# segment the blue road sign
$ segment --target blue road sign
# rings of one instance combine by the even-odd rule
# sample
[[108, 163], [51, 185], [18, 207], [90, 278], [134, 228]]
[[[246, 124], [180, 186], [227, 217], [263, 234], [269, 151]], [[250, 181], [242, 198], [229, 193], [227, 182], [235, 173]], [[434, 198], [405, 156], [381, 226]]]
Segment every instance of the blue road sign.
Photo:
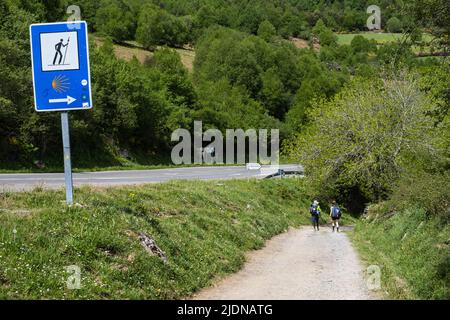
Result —
[[35, 24], [30, 25], [30, 34], [35, 107], [36, 111], [61, 111], [85, 109], [92, 109], [92, 104], [87, 27], [86, 22], [82, 21], [70, 22]]

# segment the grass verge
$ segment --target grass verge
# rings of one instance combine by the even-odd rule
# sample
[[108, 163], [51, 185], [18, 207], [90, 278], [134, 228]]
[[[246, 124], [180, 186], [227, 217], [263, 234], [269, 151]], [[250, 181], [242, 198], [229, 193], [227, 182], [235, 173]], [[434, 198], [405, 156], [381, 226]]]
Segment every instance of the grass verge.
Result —
[[[259, 180], [237, 180], [218, 182], [184, 181], [123, 188], [111, 188], [105, 189], [86, 187], [76, 190], [75, 199], [79, 204], [68, 209], [64, 204], [64, 193], [60, 191], [37, 190], [25, 193], [0, 193], [0, 299], [173, 299], [188, 296], [203, 287], [210, 285], [215, 278], [237, 271], [244, 264], [245, 252], [262, 247], [267, 239], [286, 230], [291, 226], [309, 223], [308, 202], [302, 179], [287, 179]], [[141, 244], [138, 235], [140, 231], [154, 238], [157, 244], [167, 255], [168, 263], [164, 263], [159, 257], [149, 254]], [[67, 289], [67, 281], [72, 274], [66, 272], [66, 266], [77, 265], [81, 271], [81, 289], [73, 290]]]
[[438, 218], [431, 218], [426, 216], [423, 210], [413, 208], [399, 212], [387, 214], [387, 210], [376, 208], [377, 213], [371, 214], [368, 218], [359, 220], [352, 236], [355, 244], [366, 264], [379, 266], [381, 270], [381, 287], [384, 297], [392, 299], [450, 299], [450, 226]]

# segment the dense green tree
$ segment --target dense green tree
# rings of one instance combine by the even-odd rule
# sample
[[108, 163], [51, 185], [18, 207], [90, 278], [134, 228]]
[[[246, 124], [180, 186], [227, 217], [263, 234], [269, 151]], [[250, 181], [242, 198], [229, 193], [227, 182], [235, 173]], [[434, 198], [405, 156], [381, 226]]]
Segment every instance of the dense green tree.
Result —
[[136, 33], [136, 40], [138, 41], [147, 48], [158, 45], [181, 46], [187, 42], [189, 38], [189, 31], [188, 20], [176, 17], [153, 5], [147, 5], [142, 7], [138, 22], [138, 25]]
[[10, 162], [24, 160], [19, 157], [26, 154], [28, 155], [36, 151], [31, 139], [29, 132], [20, 132], [20, 124], [28, 114], [33, 111], [33, 103], [30, 93], [32, 89], [30, 81], [28, 80], [31, 75], [31, 71], [29, 67], [25, 67], [28, 63], [29, 57], [29, 53], [21, 48], [18, 48], [14, 42], [10, 40], [2, 39], [0, 42], [0, 83], [2, 83], [0, 89], [0, 162], [2, 159]]
[[318, 99], [326, 99], [330, 98], [338, 92], [343, 85], [348, 80], [346, 75], [341, 75], [336, 71], [332, 71], [311, 52], [305, 52], [300, 57], [298, 63], [298, 69], [301, 70], [301, 85], [296, 92], [293, 102], [286, 116], [286, 122], [290, 131], [295, 132], [299, 132], [308, 122], [308, 114], [314, 101]]
[[262, 105], [253, 99], [241, 88], [231, 86], [225, 78], [214, 82], [203, 82], [198, 88], [198, 106], [191, 117], [196, 120], [201, 120], [205, 123], [204, 128], [217, 128], [222, 130], [230, 128], [240, 128], [245, 130], [253, 128], [278, 128], [280, 125], [278, 121], [268, 115]]
[[447, 0], [412, 0], [407, 3], [406, 6], [407, 13], [413, 17], [412, 22], [407, 30], [413, 34], [421, 33], [419, 28], [426, 27], [435, 36], [438, 41], [434, 41], [433, 44], [438, 49], [444, 49], [448, 54], [450, 45], [450, 6]]
[[114, 55], [111, 43], [105, 43], [105, 45], [92, 53], [92, 80], [94, 84], [93, 92], [95, 107], [91, 112], [91, 117], [85, 119], [89, 129], [95, 130], [95, 135], [99, 135], [101, 143], [116, 147], [135, 147], [139, 146], [146, 150], [164, 146], [164, 139], [166, 139], [164, 132], [164, 123], [170, 104], [167, 98], [161, 72], [153, 68], [144, 68], [136, 61], [127, 62], [117, 59]]
[[276, 68], [270, 68], [262, 74], [262, 84], [261, 95], [260, 100], [263, 102], [270, 114], [282, 120], [287, 109], [290, 104], [289, 97], [287, 94], [282, 82], [279, 77]]
[[258, 36], [268, 42], [272, 41], [272, 40], [276, 34], [276, 30], [274, 26], [267, 20], [264, 20], [259, 26], [257, 34], [258, 34]]
[[315, 25], [312, 31], [318, 38], [322, 46], [327, 46], [336, 45], [337, 41], [337, 37], [336, 36], [331, 29], [327, 28], [323, 21], [320, 19]]
[[301, 14], [294, 11], [286, 11], [282, 18], [282, 22], [278, 32], [281, 37], [288, 38], [291, 36], [303, 38], [309, 40], [310, 34], [308, 31], [308, 26], [305, 17]]
[[226, 77], [232, 85], [242, 86], [253, 94], [257, 93], [261, 85], [260, 73], [262, 68], [258, 65], [257, 57], [252, 47], [252, 42], [244, 42], [245, 38], [244, 35], [233, 31], [219, 28], [221, 29], [213, 29], [200, 40], [197, 45], [197, 51], [195, 63], [195, 72], [194, 76], [197, 81], [208, 80], [219, 80]]
[[172, 103], [178, 106], [183, 106], [190, 107], [194, 105], [196, 96], [195, 91], [186, 69], [182, 63], [179, 54], [175, 51], [166, 47], [164, 47], [156, 51], [150, 63], [150, 65], [154, 67], [161, 72], [161, 76], [168, 90], [170, 98]]
[[304, 126], [309, 122], [309, 114], [314, 102], [320, 99], [325, 99], [330, 98], [339, 91], [346, 79], [340, 77], [334, 72], [324, 71], [324, 72], [312, 77], [303, 80], [300, 88], [295, 96], [293, 104], [287, 115], [286, 122], [292, 132], [296, 132], [301, 131]]
[[[51, 146], [54, 141], [51, 134], [52, 130], [50, 118], [56, 118], [51, 116], [38, 117], [35, 113], [32, 92], [30, 54], [28, 31], [29, 25], [39, 18], [35, 15], [12, 4], [2, 4], [0, 31], [0, 84], [0, 140], [0, 163], [7, 165], [22, 163], [30, 163], [45, 152], [47, 146]], [[48, 138], [44, 138], [48, 132]]]
[[20, 47], [24, 47], [25, 44], [28, 49], [29, 45], [29, 25], [37, 21], [38, 21], [39, 17], [35, 14], [22, 9], [10, 4], [3, 13], [3, 18], [4, 22], [0, 26], [0, 37], [10, 39], [15, 41]]
[[363, 36], [361, 35], [357, 35], [352, 39], [351, 44], [351, 46], [354, 52], [360, 53], [361, 52], [363, 53], [376, 52], [377, 48], [376, 42], [367, 39]]
[[396, 17], [391, 17], [388, 21], [387, 20], [386, 27], [389, 32], [396, 33], [402, 32], [403, 26], [402, 27], [402, 22]]
[[[437, 123], [447, 122], [447, 127], [449, 122], [450, 90], [450, 61], [447, 59], [435, 66], [426, 68], [423, 72], [423, 76], [421, 79], [421, 88], [425, 91], [429, 93], [434, 100], [436, 105], [436, 109], [429, 112], [434, 118]], [[446, 133], [448, 137], [450, 131]], [[450, 138], [446, 140], [450, 142]]]
[[407, 5], [408, 13], [410, 13], [414, 16], [415, 20], [419, 22], [423, 26], [431, 28], [433, 33], [437, 35], [447, 35], [447, 38], [450, 34], [450, 22], [448, 18], [450, 15], [450, 7], [447, 0], [411, 0]]
[[391, 43], [389, 44], [385, 44], [379, 48], [378, 53], [378, 60], [383, 64], [398, 66], [399, 65], [405, 65], [403, 64], [409, 65], [413, 63], [414, 54], [409, 46], [399, 43]]
[[127, 5], [121, 0], [102, 0], [99, 8], [96, 13], [95, 19], [95, 23], [97, 31], [106, 35], [110, 36], [115, 40], [119, 41], [132, 39], [134, 36], [136, 28], [135, 14], [128, 5]]
[[238, 23], [240, 30], [244, 31], [244, 32], [252, 34], [256, 34], [260, 23], [266, 19], [266, 15], [260, 3], [247, 3], [247, 5], [243, 7], [238, 19]]
[[432, 121], [425, 114], [434, 104], [421, 93], [416, 82], [407, 78], [397, 79], [390, 79], [370, 81], [353, 80], [351, 84], [331, 101], [324, 104], [319, 102], [311, 112], [312, 124], [290, 148], [291, 152], [305, 165], [309, 180], [321, 193], [331, 197], [345, 194], [345, 190], [359, 190], [368, 200], [375, 200], [386, 197], [399, 178], [403, 169], [415, 159], [438, 152], [432, 138], [435, 131]]
[[347, 8], [344, 12], [342, 19], [342, 23], [341, 27], [348, 31], [361, 30], [365, 28], [367, 18], [365, 14], [365, 11], [361, 10], [356, 10]]
[[[268, 43], [258, 37], [252, 36], [222, 28], [212, 28], [197, 42], [194, 78], [197, 83], [205, 81], [215, 81], [226, 78], [231, 85], [244, 87], [250, 95], [264, 104], [272, 115], [282, 119], [292, 102], [292, 97], [301, 85], [301, 70], [298, 64], [298, 50], [290, 44], [283, 43]], [[275, 96], [268, 97], [269, 92]]]
[[219, 18], [217, 15], [217, 11], [212, 7], [208, 5], [203, 5], [198, 11], [195, 17], [195, 21], [196, 27], [201, 29], [209, 27], [219, 23]]

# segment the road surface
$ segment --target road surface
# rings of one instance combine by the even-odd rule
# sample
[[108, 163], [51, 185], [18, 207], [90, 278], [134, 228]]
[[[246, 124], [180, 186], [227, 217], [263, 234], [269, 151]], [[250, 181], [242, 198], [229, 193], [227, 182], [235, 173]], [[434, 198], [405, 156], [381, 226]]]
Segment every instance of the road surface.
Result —
[[293, 229], [268, 241], [264, 249], [252, 252], [248, 256], [247, 262], [241, 271], [220, 281], [213, 287], [205, 289], [192, 298], [206, 300], [210, 299], [227, 300], [235, 299], [252, 300], [279, 300], [283, 299], [296, 300], [345, 300], [350, 299], [363, 300], [376, 298], [373, 293], [368, 290], [359, 259], [352, 245], [345, 232], [334, 233], [327, 227], [318, 232], [313, 231], [311, 227], [304, 227], [300, 229]]
[[[172, 180], [192, 180], [199, 179], [204, 180], [215, 179], [252, 178], [261, 178], [270, 174], [277, 170], [268, 166], [264, 166], [259, 170], [247, 170], [245, 166], [210, 166], [208, 167], [195, 167], [175, 168], [148, 170], [109, 171], [99, 172], [74, 173], [73, 177], [75, 186], [87, 185], [106, 186], [129, 185], [162, 182]], [[0, 174], [0, 191], [22, 191], [31, 190], [36, 187], [42, 187], [56, 189], [64, 186], [64, 173], [33, 173], [31, 174]], [[287, 170], [302, 170], [298, 165], [280, 165], [280, 168]]]

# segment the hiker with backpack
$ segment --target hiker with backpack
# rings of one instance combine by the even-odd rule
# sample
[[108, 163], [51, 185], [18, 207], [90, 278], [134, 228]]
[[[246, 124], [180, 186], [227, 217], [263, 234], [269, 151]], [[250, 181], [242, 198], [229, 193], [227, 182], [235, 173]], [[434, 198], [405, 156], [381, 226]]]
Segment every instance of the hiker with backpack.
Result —
[[319, 219], [321, 211], [319, 204], [320, 203], [316, 200], [314, 200], [310, 207], [310, 211], [312, 223], [313, 223], [314, 231], [319, 231]]
[[339, 219], [340, 219], [342, 214], [341, 210], [337, 204], [333, 199], [332, 204], [330, 210], [330, 216], [332, 220], [332, 231], [334, 232], [336, 227], [337, 231], [338, 233], [339, 231]]

